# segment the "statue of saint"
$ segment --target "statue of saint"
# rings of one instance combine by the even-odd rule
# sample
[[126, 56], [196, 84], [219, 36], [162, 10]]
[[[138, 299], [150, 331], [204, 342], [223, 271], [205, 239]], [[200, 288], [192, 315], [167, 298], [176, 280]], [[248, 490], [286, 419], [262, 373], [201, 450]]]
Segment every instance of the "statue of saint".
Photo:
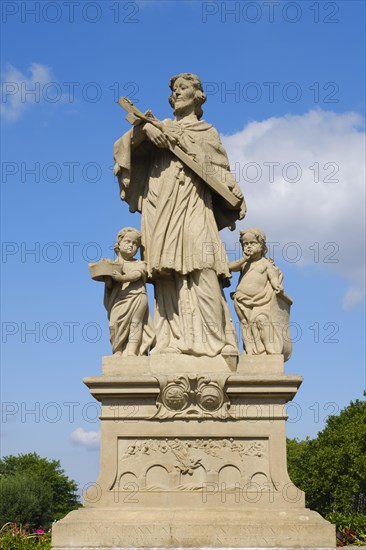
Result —
[[[200, 79], [191, 73], [183, 73], [172, 78], [170, 82], [171, 94], [169, 101], [174, 110], [175, 119], [162, 120], [160, 128], [147, 121], [136, 125], [115, 143], [115, 173], [118, 177], [122, 199], [128, 203], [132, 212], [138, 211], [142, 212], [142, 257], [146, 263], [148, 280], [153, 282], [155, 289], [155, 306], [154, 323], [156, 335], [156, 345], [152, 353], [182, 353], [198, 356], [237, 355], [238, 351], [235, 331], [222, 288], [229, 283], [230, 274], [227, 256], [218, 231], [227, 226], [233, 229], [236, 220], [243, 218], [245, 214], [245, 204], [240, 188], [230, 172], [228, 159], [217, 132], [213, 126], [202, 120], [202, 105], [206, 99]], [[234, 207], [227, 202], [206, 183], [206, 174], [214, 174], [231, 192], [237, 200], [239, 206]], [[176, 144], [191, 157], [202, 170], [202, 178], [174, 155], [169, 146]]]

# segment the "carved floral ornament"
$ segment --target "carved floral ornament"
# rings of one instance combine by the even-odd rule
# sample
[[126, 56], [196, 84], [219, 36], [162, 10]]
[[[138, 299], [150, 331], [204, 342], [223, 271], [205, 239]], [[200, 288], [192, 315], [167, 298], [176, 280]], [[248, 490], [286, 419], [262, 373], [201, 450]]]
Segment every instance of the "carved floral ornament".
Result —
[[[158, 453], [171, 456], [175, 459], [174, 467], [182, 473], [191, 475], [195, 469], [202, 465], [203, 456], [210, 456], [216, 458], [223, 458], [222, 453], [228, 452], [237, 454], [239, 460], [243, 462], [247, 456], [261, 458], [265, 455], [265, 446], [263, 442], [257, 441], [240, 441], [233, 438], [223, 439], [198, 439], [184, 440], [177, 438], [166, 438], [164, 439], [153, 439], [137, 441], [128, 446], [122, 460], [127, 460], [133, 456], [137, 457], [145, 455], [154, 455]], [[202, 453], [201, 457], [193, 456], [194, 451]]]
[[259, 474], [266, 484], [270, 478], [268, 467], [268, 440], [261, 438], [256, 439], [232, 437], [224, 438], [200, 438], [161, 437], [152, 439], [136, 438], [121, 439], [119, 445], [117, 474], [110, 490], [130, 491], [132, 486], [142, 491], [202, 491], [208, 482], [225, 483], [225, 487], [231, 489], [240, 486], [249, 486], [253, 480], [257, 483]]
[[196, 418], [200, 416], [206, 416], [218, 418], [227, 418], [231, 416], [228, 410], [230, 403], [224, 388], [226, 377], [222, 377], [214, 382], [209, 376], [186, 375], [182, 375], [170, 379], [163, 377], [159, 379], [160, 387], [160, 391], [157, 401], [158, 410], [153, 418], [169, 418], [173, 417]]

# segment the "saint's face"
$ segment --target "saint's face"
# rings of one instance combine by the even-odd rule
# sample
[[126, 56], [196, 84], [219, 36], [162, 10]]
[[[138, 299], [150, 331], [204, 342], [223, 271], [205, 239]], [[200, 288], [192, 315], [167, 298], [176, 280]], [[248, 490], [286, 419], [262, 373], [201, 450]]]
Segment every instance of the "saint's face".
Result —
[[132, 259], [136, 253], [138, 249], [139, 245], [139, 240], [138, 236], [131, 232], [126, 234], [120, 242], [119, 245], [119, 249], [123, 258], [127, 260]]
[[178, 112], [184, 110], [188, 108], [194, 107], [194, 102], [196, 91], [194, 87], [190, 81], [183, 78], [178, 78], [175, 82], [173, 88], [173, 93], [172, 93], [175, 111]]

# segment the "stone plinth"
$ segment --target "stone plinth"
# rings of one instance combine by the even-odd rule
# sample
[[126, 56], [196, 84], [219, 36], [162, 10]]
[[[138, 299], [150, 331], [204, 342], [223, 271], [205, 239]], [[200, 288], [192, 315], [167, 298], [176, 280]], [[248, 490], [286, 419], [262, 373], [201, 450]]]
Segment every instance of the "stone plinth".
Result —
[[101, 428], [101, 466], [98, 481], [84, 494], [84, 508], [71, 513], [53, 526], [53, 548], [62, 548], [208, 547], [257, 548], [335, 548], [335, 528], [316, 513], [305, 508], [304, 493], [294, 486], [288, 476], [286, 462], [285, 406], [295, 395], [302, 381], [302, 377], [284, 374], [282, 356], [241, 357], [238, 365], [221, 357], [211, 359], [174, 355], [158, 355], [147, 357], [104, 357], [102, 375], [84, 379], [94, 397], [102, 403]]

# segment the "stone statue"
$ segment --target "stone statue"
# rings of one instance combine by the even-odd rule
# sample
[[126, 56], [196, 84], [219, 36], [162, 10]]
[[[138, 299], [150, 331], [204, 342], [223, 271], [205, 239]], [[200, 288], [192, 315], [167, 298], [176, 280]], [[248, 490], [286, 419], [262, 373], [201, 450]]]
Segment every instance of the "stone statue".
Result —
[[286, 361], [291, 353], [291, 341], [289, 331], [289, 313], [292, 300], [283, 292], [283, 275], [272, 259], [264, 257], [267, 252], [265, 232], [257, 228], [250, 228], [240, 232], [240, 241], [244, 256], [239, 260], [229, 263], [230, 271], [240, 271], [240, 276], [236, 290], [233, 294], [235, 309], [240, 321], [243, 340], [246, 354], [250, 355], [269, 354], [283, 354]]
[[[169, 101], [174, 110], [175, 120], [158, 121], [150, 115], [150, 123], [146, 115], [134, 122], [134, 127], [115, 143], [115, 173], [118, 177], [122, 199], [128, 203], [132, 212], [142, 212], [142, 254], [147, 267], [147, 277], [155, 286], [155, 305], [154, 322], [157, 342], [153, 353], [181, 353], [199, 356], [238, 355], [236, 336], [222, 288], [227, 285], [230, 275], [227, 256], [219, 236], [219, 230], [225, 227], [235, 228], [235, 221], [244, 217], [245, 205], [241, 190], [229, 170], [228, 158], [215, 128], [201, 119], [202, 105], [206, 99], [200, 79], [191, 73], [183, 73], [170, 80], [171, 95]], [[237, 207], [230, 204], [207, 184], [213, 174], [236, 199]], [[195, 171], [174, 154], [174, 147], [194, 161]]]
[[[125, 97], [117, 101], [128, 113], [127, 119], [134, 127], [115, 143], [115, 172], [119, 180], [121, 196], [133, 212], [142, 212], [142, 232], [127, 226], [118, 233], [115, 249], [118, 258], [90, 264], [92, 278], [105, 283], [105, 303], [109, 316], [113, 356], [102, 357], [102, 375], [85, 377], [83, 381], [102, 406], [100, 472], [96, 483], [87, 483], [83, 506], [52, 525], [52, 550], [180, 548], [334, 548], [336, 527], [305, 507], [305, 494], [290, 481], [286, 465], [286, 404], [293, 399], [303, 380], [301, 376], [284, 374], [284, 361], [292, 350], [288, 332], [291, 300], [284, 294], [282, 273], [266, 255], [266, 235], [255, 227], [241, 232], [243, 258], [229, 264], [218, 230], [233, 226], [246, 213], [242, 193], [230, 172], [228, 160], [215, 128], [200, 119], [205, 98], [199, 78], [186, 72], [170, 79], [170, 100], [176, 119], [159, 121], [150, 112], [142, 113]], [[240, 319], [246, 353], [239, 357], [236, 334], [223, 293], [233, 270], [241, 273], [233, 300]], [[155, 346], [144, 282], [152, 282], [155, 292]], [[141, 244], [141, 261], [133, 258]]]
[[154, 334], [148, 308], [148, 302], [145, 283], [147, 274], [146, 262], [138, 260], [134, 258], [141, 244], [141, 233], [132, 227], [126, 227], [119, 231], [114, 248], [117, 257], [116, 261], [102, 260], [97, 263], [89, 264], [92, 278], [96, 280], [101, 280], [105, 282], [104, 304], [108, 313], [110, 333], [113, 355], [134, 356], [147, 354], [148, 350], [154, 343]]

